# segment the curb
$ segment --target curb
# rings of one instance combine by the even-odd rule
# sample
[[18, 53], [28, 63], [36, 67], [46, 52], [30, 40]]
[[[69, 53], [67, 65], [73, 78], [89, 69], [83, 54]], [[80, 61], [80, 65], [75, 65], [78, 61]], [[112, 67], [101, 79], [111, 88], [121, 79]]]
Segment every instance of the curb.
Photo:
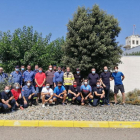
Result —
[[139, 121], [135, 122], [123, 121], [58, 121], [60, 120], [56, 121], [48, 120], [49, 121], [37, 120], [0, 120], [0, 126], [9, 126], [26, 127], [90, 127], [107, 128], [140, 128], [140, 123]]

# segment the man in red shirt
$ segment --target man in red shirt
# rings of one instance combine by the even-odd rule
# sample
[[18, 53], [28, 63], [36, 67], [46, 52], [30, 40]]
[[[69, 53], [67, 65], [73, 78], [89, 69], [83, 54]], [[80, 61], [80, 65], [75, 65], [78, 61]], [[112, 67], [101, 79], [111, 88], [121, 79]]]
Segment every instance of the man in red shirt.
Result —
[[23, 104], [23, 102], [21, 94], [20, 84], [19, 83], [15, 83], [13, 87], [14, 87], [11, 91], [13, 95], [15, 100], [16, 100], [16, 107], [20, 107], [21, 110], [23, 110], [23, 106], [22, 108]]
[[37, 95], [38, 93], [39, 102], [41, 102], [41, 92], [43, 87], [45, 86], [46, 76], [44, 72], [41, 71], [43, 70], [40, 66], [39, 70], [38, 74], [37, 72], [35, 76], [36, 90]]

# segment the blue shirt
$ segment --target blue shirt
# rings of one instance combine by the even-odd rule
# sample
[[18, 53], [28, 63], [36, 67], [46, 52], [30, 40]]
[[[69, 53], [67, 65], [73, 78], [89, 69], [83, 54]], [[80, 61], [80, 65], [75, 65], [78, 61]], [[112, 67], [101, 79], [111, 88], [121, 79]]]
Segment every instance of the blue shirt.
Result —
[[32, 95], [30, 94], [35, 93], [35, 91], [34, 86], [31, 85], [28, 89], [28, 86], [27, 85], [23, 86], [21, 93], [23, 98], [23, 95], [25, 97], [29, 97], [29, 95]]
[[61, 71], [59, 74], [59, 72], [55, 72], [54, 75], [53, 82], [57, 84], [58, 81], [59, 83], [59, 81], [63, 83], [63, 78], [64, 72]]
[[29, 71], [27, 69], [23, 74], [24, 83], [25, 82], [29, 81], [27, 80], [33, 81], [33, 80], [35, 76], [35, 75], [34, 71], [27, 72]]
[[58, 86], [56, 88], [55, 86], [54, 92], [57, 96], [58, 95], [64, 91], [65, 90], [64, 86], [61, 86], [60, 90]]
[[1, 73], [0, 76], [0, 82], [4, 82], [4, 79], [9, 77], [8, 76], [6, 73]]
[[18, 84], [22, 85], [22, 76], [21, 72], [16, 73], [16, 71], [15, 71], [11, 73], [10, 76], [10, 82], [13, 83], [20, 83]]
[[122, 85], [123, 84], [122, 81], [122, 76], [124, 76], [122, 72], [116, 72], [118, 73], [114, 72], [112, 74], [113, 79], [114, 77], [115, 85]]
[[92, 93], [92, 89], [90, 85], [84, 86], [86, 85], [82, 85], [80, 88], [80, 90], [84, 97], [87, 96], [91, 91]]
[[38, 70], [34, 70], [34, 75], [40, 71]]

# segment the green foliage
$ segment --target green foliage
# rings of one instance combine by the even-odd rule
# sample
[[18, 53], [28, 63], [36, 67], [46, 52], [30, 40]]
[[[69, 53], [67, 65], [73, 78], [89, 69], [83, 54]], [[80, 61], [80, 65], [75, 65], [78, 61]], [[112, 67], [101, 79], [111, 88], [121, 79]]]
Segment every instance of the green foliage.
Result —
[[118, 20], [116, 19], [111, 15], [109, 15], [105, 12], [98, 7], [100, 6], [94, 5], [92, 9], [87, 9], [84, 7], [78, 7], [77, 11], [74, 15], [72, 20], [69, 20], [69, 22], [67, 25], [68, 32], [67, 34], [66, 41], [63, 47], [64, 51], [64, 56], [62, 60], [65, 65], [69, 66], [73, 69], [77, 68], [77, 67], [81, 68], [82, 72], [88, 73], [91, 70], [92, 66], [96, 68], [98, 72], [102, 72], [103, 66], [107, 65], [110, 69], [114, 67], [114, 65], [118, 64], [122, 61], [120, 60], [122, 52], [121, 48], [116, 41], [116, 38], [122, 29], [119, 26]]
[[126, 52], [125, 56], [140, 56], [140, 52], [133, 52], [129, 54], [127, 53]]
[[136, 89], [132, 91], [127, 93], [126, 96], [126, 103], [136, 105], [140, 105], [140, 90]]
[[47, 69], [49, 64], [59, 64], [62, 56], [63, 54], [61, 47], [62, 46], [64, 42], [64, 38], [59, 38], [55, 40], [52, 42], [50, 42], [51, 34], [48, 35], [44, 38], [43, 39], [41, 32], [40, 35], [37, 31], [33, 32], [33, 27], [28, 27], [24, 26], [23, 29], [17, 28], [12, 35], [10, 32], [11, 31], [4, 32], [0, 32], [0, 60], [2, 63], [0, 64], [4, 69], [7, 72], [11, 72], [15, 65], [23, 65], [27, 66], [29, 64], [33, 66], [36, 64], [43, 67], [45, 69]]

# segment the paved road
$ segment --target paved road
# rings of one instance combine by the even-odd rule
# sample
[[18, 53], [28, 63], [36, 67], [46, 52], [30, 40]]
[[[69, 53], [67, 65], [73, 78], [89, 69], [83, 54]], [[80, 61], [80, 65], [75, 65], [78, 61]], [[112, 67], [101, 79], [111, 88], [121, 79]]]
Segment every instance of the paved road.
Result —
[[140, 140], [140, 129], [119, 129], [101, 128], [44, 128], [42, 127], [43, 128], [36, 127], [38, 128], [24, 127], [0, 127], [0, 140]]

